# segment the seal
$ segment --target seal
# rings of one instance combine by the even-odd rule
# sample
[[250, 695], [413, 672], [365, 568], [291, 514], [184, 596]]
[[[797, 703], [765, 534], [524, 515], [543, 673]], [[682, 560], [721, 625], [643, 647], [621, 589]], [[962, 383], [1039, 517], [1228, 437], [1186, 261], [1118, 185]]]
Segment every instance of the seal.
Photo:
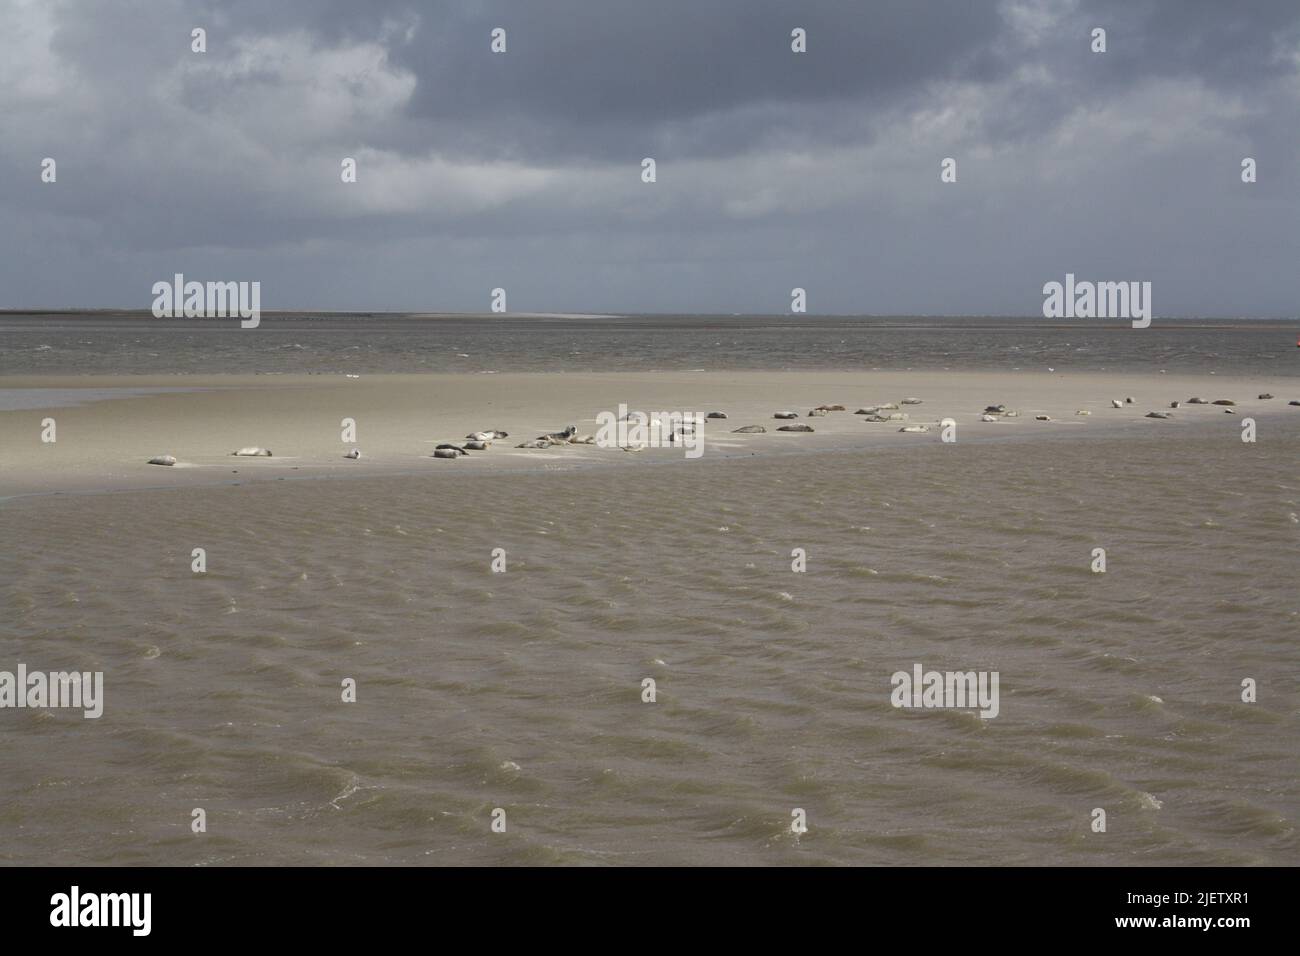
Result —
[[757, 425], [750, 425], [736, 429], [731, 433], [748, 434], [759, 434], [766, 433], [765, 427]]
[[465, 442], [463, 448], [467, 450], [477, 450], [475, 451], [487, 450], [490, 446], [490, 442], [483, 440], [471, 440]]
[[440, 446], [434, 450], [432, 457], [442, 459], [456, 459], [464, 453], [451, 446]]
[[776, 412], [773, 417], [776, 419], [796, 419], [800, 416], [795, 412], [789, 411]]
[[726, 413], [718, 411], [714, 411], [706, 414], [706, 419], [727, 419], [728, 417]]
[[252, 457], [257, 457], [261, 456], [268, 457], [272, 457], [272, 452], [268, 449], [252, 446], [248, 446], [232, 452], [231, 456]]
[[810, 433], [814, 431], [812, 427], [806, 424], [801, 423], [790, 425], [780, 426], [776, 431], [787, 432], [803, 432]]
[[178, 462], [176, 458], [170, 455], [164, 455], [151, 458], [148, 462], [149, 465], [174, 466]]
[[359, 449], [354, 448], [344, 454], [344, 458], [351, 460], [358, 460], [361, 456]]

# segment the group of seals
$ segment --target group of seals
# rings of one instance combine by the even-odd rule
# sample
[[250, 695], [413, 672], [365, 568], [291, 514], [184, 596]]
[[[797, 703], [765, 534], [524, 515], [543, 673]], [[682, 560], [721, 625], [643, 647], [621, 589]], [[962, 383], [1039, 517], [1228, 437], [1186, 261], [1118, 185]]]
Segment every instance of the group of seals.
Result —
[[454, 459], [468, 455], [470, 451], [481, 451], [488, 450], [494, 440], [508, 437], [508, 433], [501, 429], [470, 432], [460, 444], [448, 443], [441, 443], [436, 446], [431, 457], [442, 459]]
[[519, 448], [538, 449], [548, 448], [556, 445], [575, 444], [594, 444], [595, 440], [592, 436], [578, 437], [576, 426], [571, 424], [561, 431], [545, 434], [516, 446]]
[[[503, 428], [470, 432], [461, 444], [443, 443], [435, 447], [432, 457], [440, 459], [455, 459], [476, 451], [489, 450], [493, 441], [509, 437]], [[593, 436], [577, 436], [577, 427], [571, 424], [561, 431], [545, 434], [515, 447], [537, 449], [568, 444], [595, 444]], [[899, 411], [899, 404], [893, 402], [859, 409], [854, 414], [863, 415], [868, 422], [889, 423], [907, 423], [908, 415]], [[995, 422], [1001, 417], [1015, 417], [1019, 413], [999, 404], [986, 406], [980, 417], [980, 422]], [[1185, 404], [1222, 406], [1226, 414], [1235, 414], [1236, 401], [1228, 399], [1207, 400], [1200, 397], [1190, 397]], [[258, 446], [247, 446], [231, 452], [232, 457], [272, 457], [271, 450]], [[845, 406], [837, 404], [822, 404], [810, 410], [808, 416], [821, 417], [832, 411], [846, 411]], [[175, 466], [178, 460], [170, 454], [149, 458], [148, 465]], [[776, 431], [810, 433], [815, 430], [809, 425], [798, 423], [778, 427]], [[733, 434], [765, 434], [767, 429], [760, 425], [748, 425], [733, 430]], [[929, 432], [929, 426], [917, 424], [900, 427], [899, 432], [914, 433]], [[780, 410], [772, 417], [787, 420], [799, 418], [798, 412]], [[1129, 395], [1124, 400], [1112, 399], [1111, 406], [1118, 409], [1137, 401]], [[1170, 412], [1151, 411], [1145, 417], [1153, 419], [1173, 419]], [[342, 456], [349, 460], [359, 460], [361, 455], [360, 449], [352, 448]], [[724, 411], [707, 412], [706, 419], [728, 419]], [[901, 400], [902, 405], [922, 405], [921, 399], [909, 397]], [[1269, 393], [1259, 393], [1258, 400], [1269, 400], [1275, 397]], [[1051, 421], [1050, 415], [1040, 414], [1034, 417], [1040, 421]], [[1179, 409], [1182, 403], [1173, 400], [1168, 406], [1172, 409]], [[1290, 400], [1287, 405], [1300, 407], [1300, 400]], [[1083, 416], [1092, 414], [1085, 410], [1078, 410], [1075, 415]]]
[[500, 438], [508, 437], [508, 433], [501, 429], [471, 432], [461, 444], [447, 443], [440, 444], [435, 447], [432, 457], [442, 459], [454, 459], [468, 455], [470, 451], [483, 451], [489, 449], [493, 441]]

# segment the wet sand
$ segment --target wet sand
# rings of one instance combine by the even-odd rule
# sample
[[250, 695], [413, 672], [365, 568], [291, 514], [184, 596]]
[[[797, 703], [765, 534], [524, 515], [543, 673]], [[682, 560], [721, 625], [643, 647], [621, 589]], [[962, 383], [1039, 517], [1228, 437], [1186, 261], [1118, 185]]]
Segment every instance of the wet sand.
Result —
[[[624, 405], [641, 411], [726, 412], [728, 419], [705, 424], [704, 458], [819, 452], [939, 442], [938, 421], [953, 418], [959, 443], [1067, 437], [1112, 437], [1205, 428], [1239, 435], [1241, 418], [1251, 415], [1261, 424], [1299, 416], [1293, 378], [1083, 373], [757, 372], [708, 372], [415, 375], [83, 376], [9, 376], [0, 387], [21, 398], [20, 408], [0, 413], [0, 496], [193, 486], [281, 479], [437, 473], [449, 469], [482, 471], [563, 469], [683, 460], [682, 450], [655, 447], [637, 454], [587, 445], [535, 450], [514, 447], [527, 439], [574, 424], [580, 434], [596, 432], [596, 414]], [[436, 443], [461, 441], [471, 431], [499, 428], [510, 433], [490, 449], [451, 462], [430, 458]], [[900, 407], [912, 424], [930, 424], [928, 434], [899, 434], [900, 423], [868, 423], [854, 410], [910, 397], [922, 399], [922, 405]], [[1215, 405], [1181, 406], [1168, 421], [1144, 417], [1193, 396], [1235, 400], [1234, 416]], [[796, 410], [813, 434], [776, 433], [775, 411]], [[979, 416], [991, 404], [1003, 404], [1020, 415], [985, 424]], [[234, 458], [229, 453], [246, 445], [270, 448], [271, 458]], [[806, 412], [820, 404], [844, 404], [847, 410], [809, 419]], [[53, 417], [57, 441], [43, 443], [41, 422]], [[356, 442], [342, 441], [343, 419], [356, 421]], [[762, 424], [767, 434], [738, 436], [732, 429]], [[146, 464], [160, 454], [177, 458], [173, 468]], [[1137, 402], [1115, 410], [1110, 399], [1132, 396]], [[356, 462], [342, 458], [354, 446], [363, 454]], [[1263, 402], [1255, 397], [1266, 391], [1277, 397]]]

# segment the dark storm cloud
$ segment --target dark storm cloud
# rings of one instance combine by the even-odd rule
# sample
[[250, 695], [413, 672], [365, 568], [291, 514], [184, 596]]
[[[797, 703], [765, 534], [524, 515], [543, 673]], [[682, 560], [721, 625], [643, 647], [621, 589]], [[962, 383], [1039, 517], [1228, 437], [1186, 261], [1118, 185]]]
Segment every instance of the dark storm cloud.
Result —
[[[175, 269], [260, 275], [275, 306], [482, 309], [484, 282], [525, 284], [536, 308], [783, 310], [791, 284], [809, 284], [812, 307], [833, 311], [1033, 312], [1040, 284], [1066, 270], [1103, 269], [1162, 280], [1156, 310], [1293, 313], [1300, 293], [1293, 275], [1300, 176], [1300, 5], [1291, 0], [949, 0], [851, 0], [428, 2], [309, 0], [118, 0], [102, 4], [0, 0], [0, 213], [11, 226], [0, 238], [1, 305], [139, 305], [140, 288]], [[952, 154], [962, 164], [958, 185], [939, 185], [938, 160]], [[1260, 159], [1260, 183], [1241, 185], [1238, 164], [1247, 154]], [[358, 157], [359, 183], [339, 184], [340, 157]], [[59, 158], [58, 185], [38, 182], [42, 156]], [[659, 183], [639, 182], [641, 157], [657, 157]], [[190, 53], [189, 31], [207, 28], [209, 53]], [[488, 52], [490, 30], [507, 29], [509, 53]], [[792, 28], [808, 30], [808, 54], [790, 53]], [[1105, 55], [1088, 50], [1092, 27], [1108, 30]]]

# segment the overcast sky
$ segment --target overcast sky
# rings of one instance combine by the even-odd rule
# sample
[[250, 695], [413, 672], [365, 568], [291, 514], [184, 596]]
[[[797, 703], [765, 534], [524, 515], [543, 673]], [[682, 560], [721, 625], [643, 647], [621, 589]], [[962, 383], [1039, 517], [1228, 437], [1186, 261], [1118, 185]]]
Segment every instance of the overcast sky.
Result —
[[[196, 280], [260, 280], [263, 309], [487, 311], [492, 287], [505, 287], [511, 311], [788, 312], [792, 287], [807, 288], [809, 312], [886, 314], [1038, 314], [1044, 283], [1073, 272], [1082, 280], [1151, 280], [1156, 315], [1300, 315], [1300, 1], [1288, 0], [531, 0], [450, 3], [385, 0], [0, 0], [0, 308], [150, 307], [152, 284], [180, 272]], [[342, 158], [357, 158], [358, 183], [340, 182]], [[1241, 183], [1242, 158], [1258, 160], [1258, 183]], [[957, 159], [957, 183], [940, 182], [942, 158]], [[193, 28], [207, 29], [207, 53], [190, 52]], [[492, 28], [506, 29], [507, 53], [490, 52]], [[57, 183], [41, 183], [42, 158], [57, 160]], [[1093, 27], [1107, 29], [1107, 53], [1091, 52]], [[642, 158], [656, 159], [658, 182], [641, 182]], [[793, 28], [807, 30], [807, 53], [791, 52]]]

